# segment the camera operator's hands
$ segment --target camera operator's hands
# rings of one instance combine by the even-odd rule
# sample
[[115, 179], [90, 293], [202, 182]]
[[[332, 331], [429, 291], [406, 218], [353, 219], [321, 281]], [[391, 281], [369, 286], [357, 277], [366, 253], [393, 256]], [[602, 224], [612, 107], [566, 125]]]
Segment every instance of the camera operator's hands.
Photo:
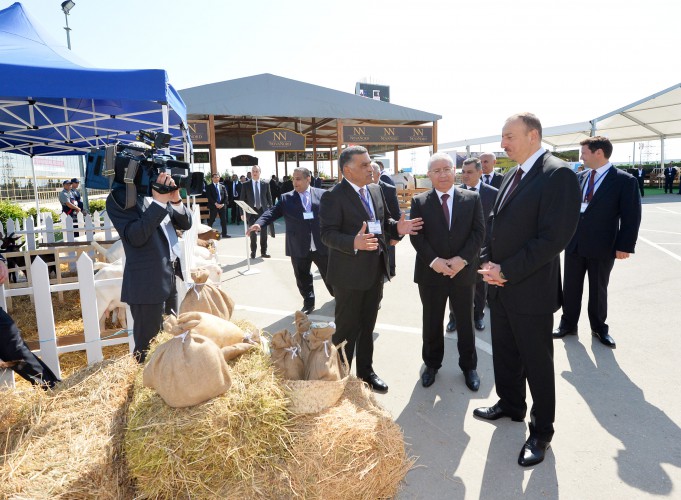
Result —
[[[166, 194], [162, 194], [158, 192], [154, 189], [152, 189], [152, 195], [153, 199], [165, 205], [166, 203], [171, 202], [178, 201], [178, 198], [180, 198], [179, 194], [177, 190], [172, 191]], [[176, 185], [170, 174], [165, 172], [161, 172], [158, 176], [156, 183], [168, 186], [175, 187]]]

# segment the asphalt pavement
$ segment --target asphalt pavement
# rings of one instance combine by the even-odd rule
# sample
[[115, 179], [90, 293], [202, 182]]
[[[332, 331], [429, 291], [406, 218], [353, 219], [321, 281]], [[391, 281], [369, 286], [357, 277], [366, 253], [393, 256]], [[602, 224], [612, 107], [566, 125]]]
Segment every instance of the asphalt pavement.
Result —
[[[375, 331], [374, 369], [391, 386], [387, 394], [376, 396], [402, 428], [409, 453], [419, 459], [408, 474], [398, 499], [602, 499], [681, 498], [681, 315], [681, 195], [646, 196], [643, 201], [643, 219], [635, 255], [614, 265], [609, 288], [609, 326], [618, 347], [613, 351], [591, 337], [586, 310], [589, 291], [585, 290], [578, 337], [571, 336], [555, 342], [557, 409], [554, 440], [544, 463], [525, 469], [517, 465], [517, 456], [527, 436], [527, 424], [503, 419], [490, 423], [473, 418], [472, 409], [496, 403], [489, 322], [484, 331], [476, 333], [481, 383], [479, 392], [470, 392], [457, 365], [456, 336], [446, 335], [445, 360], [433, 387], [421, 387], [421, 305], [413, 274], [415, 252], [407, 238], [397, 246], [397, 276], [386, 285]], [[256, 274], [240, 274], [247, 269], [247, 245], [243, 225], [229, 225], [231, 237], [218, 242], [219, 261], [223, 269], [222, 286], [237, 302], [235, 317], [247, 319], [271, 333], [293, 326], [293, 312], [302, 306], [290, 261], [284, 254], [284, 222], [276, 222], [277, 238], [269, 238], [270, 259], [254, 258], [250, 267]], [[317, 320], [333, 320], [335, 304], [315, 272], [316, 309], [310, 317]], [[559, 323], [560, 311], [554, 316], [554, 326]]]

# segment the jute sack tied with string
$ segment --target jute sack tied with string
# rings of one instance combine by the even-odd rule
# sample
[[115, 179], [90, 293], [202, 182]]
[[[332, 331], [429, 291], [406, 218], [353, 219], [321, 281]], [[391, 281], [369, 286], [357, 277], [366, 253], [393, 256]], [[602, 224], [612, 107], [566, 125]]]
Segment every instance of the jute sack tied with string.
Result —
[[196, 311], [209, 313], [224, 319], [229, 320], [232, 316], [234, 308], [234, 302], [228, 294], [215, 285], [206, 282], [208, 278], [209, 274], [208, 270], [201, 268], [192, 272], [192, 277], [195, 283], [187, 293], [180, 306], [180, 313]]
[[300, 347], [300, 351], [299, 354], [305, 364], [309, 353], [309, 345], [307, 337], [309, 336], [311, 322], [306, 314], [305, 314], [300, 311], [296, 311], [294, 319], [295, 320], [297, 341]]
[[283, 379], [290, 380], [302, 380], [305, 376], [305, 369], [302, 358], [300, 356], [300, 347], [297, 334], [288, 332], [288, 330], [283, 330], [272, 335], [270, 346], [272, 363], [276, 371]]
[[343, 377], [340, 361], [336, 346], [332, 342], [332, 336], [335, 331], [335, 323], [311, 323], [309, 333], [305, 339], [309, 349], [305, 363], [305, 380], [312, 380], [337, 381]]
[[222, 351], [212, 340], [200, 335], [187, 332], [160, 345], [153, 351], [143, 371], [143, 386], [153, 388], [169, 406], [179, 408], [197, 405], [227, 392], [231, 385], [230, 371]]
[[193, 334], [197, 334], [207, 337], [217, 344], [218, 348], [222, 348], [244, 342], [248, 342], [252, 335], [248, 334], [232, 322], [217, 316], [204, 312], [193, 311], [182, 313], [176, 318], [173, 316], [168, 316], [164, 321], [164, 331], [176, 336], [185, 332], [191, 330]]

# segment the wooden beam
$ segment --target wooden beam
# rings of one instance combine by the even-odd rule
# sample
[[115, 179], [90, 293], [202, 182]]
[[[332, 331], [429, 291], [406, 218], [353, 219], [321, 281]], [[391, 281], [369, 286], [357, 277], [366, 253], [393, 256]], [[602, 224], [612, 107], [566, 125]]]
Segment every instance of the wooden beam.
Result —
[[[337, 141], [336, 145], [339, 159], [342, 151], [343, 123], [341, 119], [337, 119]], [[339, 162], [338, 164], [338, 181], [340, 182], [342, 179], [342, 173]]]
[[[319, 176], [318, 175], [317, 158], [316, 154], [317, 150], [317, 136], [315, 133], [313, 136], [313, 172], [315, 177]], [[312, 127], [315, 127], [315, 120], [313, 117], [312, 122]]]
[[437, 141], [437, 121], [433, 121], [433, 132], [432, 136], [433, 140], [432, 148], [433, 154], [438, 152], [437, 151], [437, 146], [438, 142]]
[[214, 115], [209, 115], [209, 129], [210, 141], [209, 148], [210, 162], [211, 174], [217, 173], [216, 148], [215, 125]]
[[398, 156], [399, 148], [398, 146], [394, 146], [394, 174], [397, 174], [398, 172]]

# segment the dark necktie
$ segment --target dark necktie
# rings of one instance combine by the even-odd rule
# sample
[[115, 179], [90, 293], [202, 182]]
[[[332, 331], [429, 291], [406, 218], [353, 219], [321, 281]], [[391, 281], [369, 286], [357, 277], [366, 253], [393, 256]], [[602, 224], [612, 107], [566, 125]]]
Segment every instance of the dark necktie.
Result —
[[490, 176], [491, 175], [487, 174], [483, 177], [485, 177], [485, 183], [489, 185], [491, 183], [490, 180]]
[[476, 187], [470, 187], [469, 189], [470, 191], [474, 191], [474, 192], [476, 191]]
[[375, 219], [373, 212], [369, 203], [365, 196], [366, 196], [366, 191], [364, 187], [363, 187], [359, 189], [359, 191], [360, 197], [366, 211], [369, 216], [371, 221], [374, 221]]
[[442, 206], [442, 208], [445, 218], [448, 229], [450, 226], [450, 214], [447, 202], [450, 196], [449, 194], [443, 194], [441, 198]]
[[255, 181], [254, 182], [255, 205], [255, 209], [259, 209], [261, 205], [260, 200], [259, 182]]
[[596, 171], [597, 170], [592, 170], [589, 178], [588, 185], [586, 193], [584, 200], [587, 203], [589, 203], [593, 197], [594, 191], [594, 182]]
[[511, 184], [505, 195], [499, 208], [501, 209], [508, 201], [510, 197], [520, 182], [523, 174], [523, 170], [522, 170], [519, 165]]

